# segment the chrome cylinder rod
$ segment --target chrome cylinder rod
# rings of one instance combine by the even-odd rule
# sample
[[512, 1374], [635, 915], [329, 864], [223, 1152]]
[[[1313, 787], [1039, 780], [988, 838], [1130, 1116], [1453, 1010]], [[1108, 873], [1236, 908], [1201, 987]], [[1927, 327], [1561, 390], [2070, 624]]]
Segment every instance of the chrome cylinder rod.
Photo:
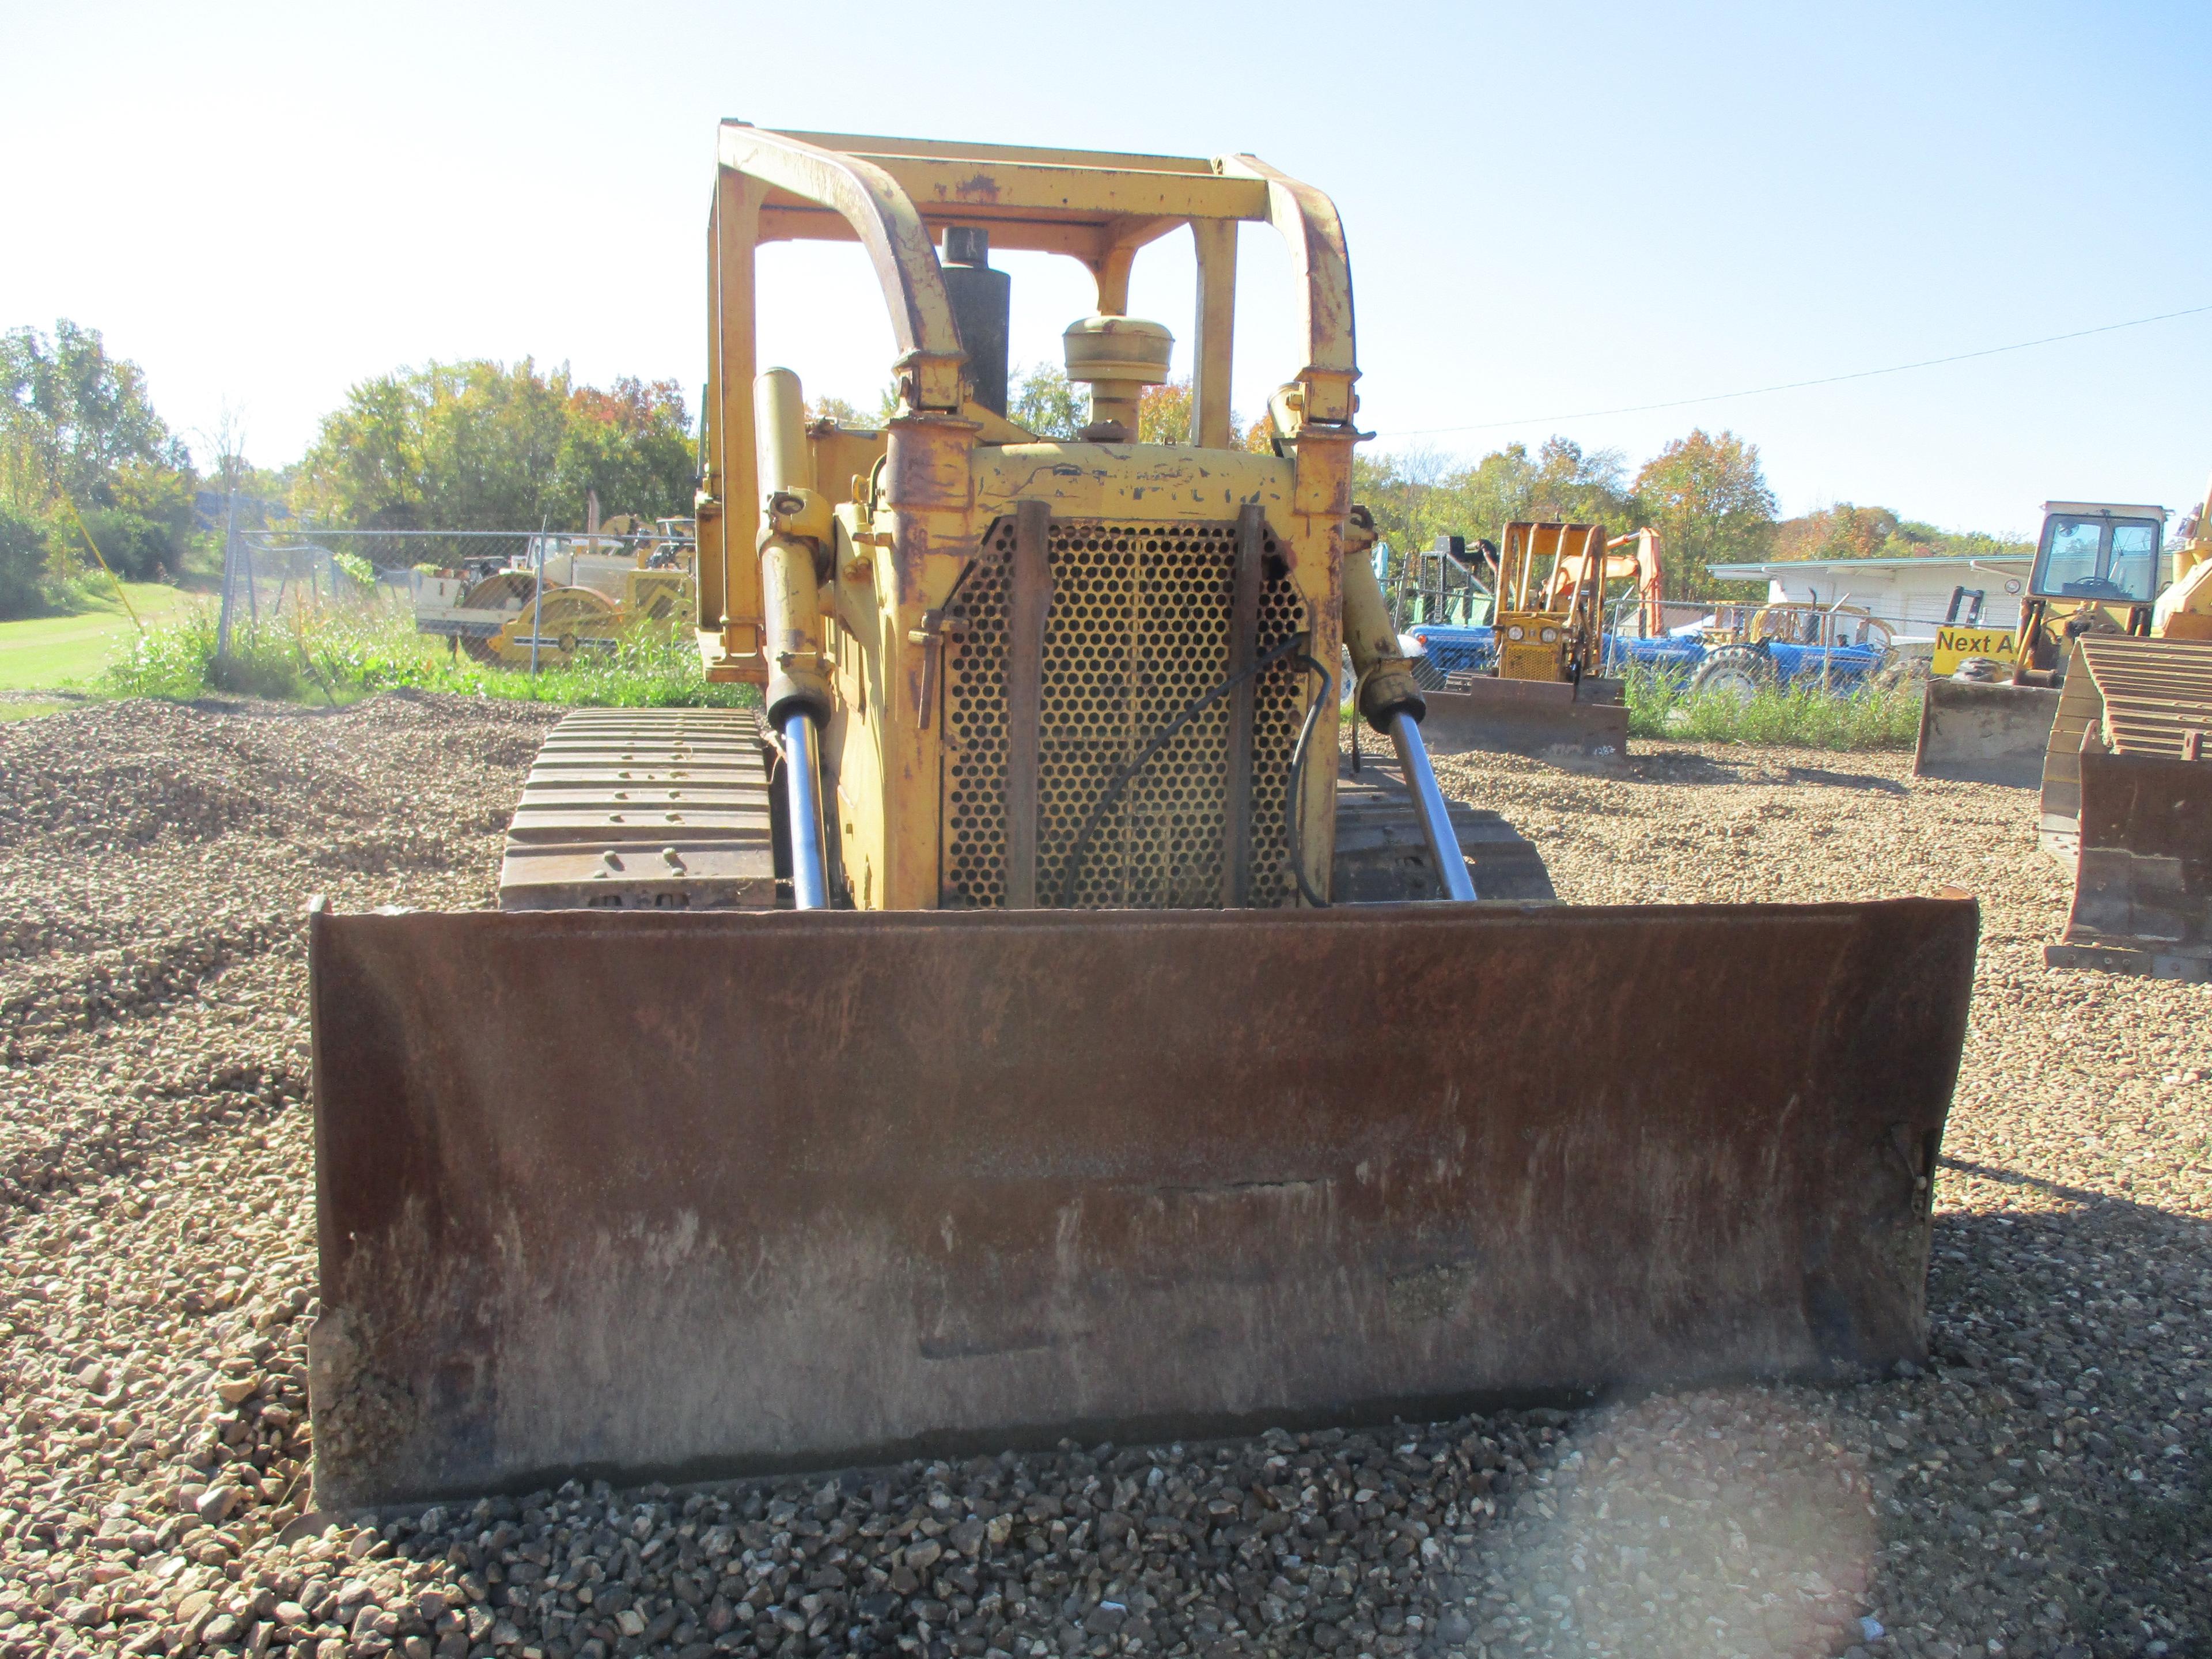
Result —
[[827, 908], [829, 903], [821, 793], [818, 730], [813, 719], [804, 709], [793, 709], [781, 722], [795, 908], [801, 909]]
[[1478, 896], [1449, 819], [1449, 810], [1435, 777], [1417, 721], [1402, 708], [1389, 715], [1389, 731], [1433, 863], [1438, 872], [1448, 899], [1471, 902]]

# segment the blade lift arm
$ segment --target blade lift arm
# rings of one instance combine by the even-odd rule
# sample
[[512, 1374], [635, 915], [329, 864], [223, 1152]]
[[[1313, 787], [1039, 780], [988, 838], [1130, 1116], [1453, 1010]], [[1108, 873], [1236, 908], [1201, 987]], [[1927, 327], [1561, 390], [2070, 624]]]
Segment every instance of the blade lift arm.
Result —
[[1389, 610], [1367, 554], [1375, 537], [1371, 518], [1364, 507], [1354, 507], [1342, 562], [1343, 635], [1358, 679], [1358, 710], [1393, 744], [1433, 864], [1449, 899], [1469, 902], [1478, 897], [1420, 733], [1419, 722], [1426, 713], [1426, 703], [1391, 625]]
[[755, 394], [759, 476], [764, 493], [763, 527], [760, 538], [761, 585], [767, 647], [775, 671], [764, 696], [768, 721], [781, 740], [796, 908], [827, 908], [830, 898], [820, 762], [820, 734], [833, 709], [830, 690], [822, 662], [819, 585], [827, 573], [827, 505], [813, 489], [804, 429], [803, 395], [798, 377], [788, 369], [771, 368], [757, 378]]

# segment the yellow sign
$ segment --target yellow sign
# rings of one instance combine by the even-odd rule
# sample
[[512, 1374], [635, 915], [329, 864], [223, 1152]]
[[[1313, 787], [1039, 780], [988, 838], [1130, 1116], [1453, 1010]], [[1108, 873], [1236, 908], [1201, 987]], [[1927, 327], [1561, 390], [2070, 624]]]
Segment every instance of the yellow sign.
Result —
[[1931, 673], [1938, 678], [1950, 676], [1964, 659], [1986, 656], [2009, 666], [2014, 659], [2014, 631], [2010, 629], [1976, 628], [1948, 625], [1938, 628]]

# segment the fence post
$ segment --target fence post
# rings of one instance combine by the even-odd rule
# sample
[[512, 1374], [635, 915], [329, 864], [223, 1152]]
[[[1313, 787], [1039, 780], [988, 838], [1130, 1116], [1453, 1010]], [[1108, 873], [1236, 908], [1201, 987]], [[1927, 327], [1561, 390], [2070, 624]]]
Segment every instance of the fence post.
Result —
[[541, 629], [544, 581], [544, 533], [542, 527], [536, 545], [536, 553], [530, 672], [534, 678], [538, 673], [539, 664], [539, 638]]
[[228, 659], [234, 603], [234, 575], [238, 548], [236, 522], [237, 491], [234, 487], [229, 495], [226, 514], [222, 599], [219, 612], [216, 660], [222, 661]]

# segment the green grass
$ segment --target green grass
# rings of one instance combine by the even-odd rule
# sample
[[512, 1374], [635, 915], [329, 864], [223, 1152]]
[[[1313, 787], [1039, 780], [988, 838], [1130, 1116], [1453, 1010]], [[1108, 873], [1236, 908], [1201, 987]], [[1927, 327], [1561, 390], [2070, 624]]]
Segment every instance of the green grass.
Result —
[[234, 627], [229, 659], [217, 663], [214, 615], [193, 613], [149, 632], [111, 665], [100, 685], [111, 694], [184, 699], [223, 692], [322, 704], [343, 704], [380, 691], [403, 688], [562, 704], [636, 707], [749, 706], [758, 699], [753, 687], [707, 683], [689, 630], [639, 632], [625, 637], [613, 653], [538, 673], [479, 665], [465, 655], [453, 659], [444, 641], [416, 633], [409, 613], [396, 608], [341, 605]]
[[[66, 615], [0, 622], [0, 690], [41, 690], [88, 687], [135, 637], [137, 630], [110, 589], [106, 593], [88, 592], [86, 610]], [[204, 597], [163, 583], [125, 583], [131, 605], [149, 627], [175, 620], [188, 606], [208, 603]]]
[[[232, 659], [215, 662], [216, 617], [210, 605], [177, 610], [185, 595], [155, 587], [171, 597], [170, 619], [139, 637], [108, 638], [94, 663], [113, 655], [94, 689], [111, 694], [185, 699], [222, 692], [340, 705], [380, 690], [404, 688], [562, 704], [640, 707], [752, 706], [759, 694], [750, 686], [708, 684], [688, 631], [633, 634], [610, 654], [535, 675], [450, 657], [445, 641], [415, 633], [410, 615], [399, 608], [342, 605], [234, 628]], [[1747, 701], [1719, 690], [1692, 695], [1681, 676], [1636, 675], [1627, 684], [1631, 736], [1687, 741], [1864, 750], [1911, 747], [1917, 737], [1922, 693], [1917, 683], [1837, 694], [1812, 686], [1762, 690]], [[0, 639], [10, 629], [64, 627], [86, 617], [0, 626]], [[0, 685], [58, 686], [66, 680], [0, 680]]]
[[1689, 742], [1723, 743], [1855, 750], [1910, 748], [1917, 742], [1923, 686], [1911, 682], [1893, 686], [1869, 684], [1847, 693], [1827, 691], [1808, 683], [1789, 688], [1764, 687], [1747, 700], [1719, 689], [1692, 694], [1684, 675], [1634, 674], [1626, 682], [1631, 736]]

